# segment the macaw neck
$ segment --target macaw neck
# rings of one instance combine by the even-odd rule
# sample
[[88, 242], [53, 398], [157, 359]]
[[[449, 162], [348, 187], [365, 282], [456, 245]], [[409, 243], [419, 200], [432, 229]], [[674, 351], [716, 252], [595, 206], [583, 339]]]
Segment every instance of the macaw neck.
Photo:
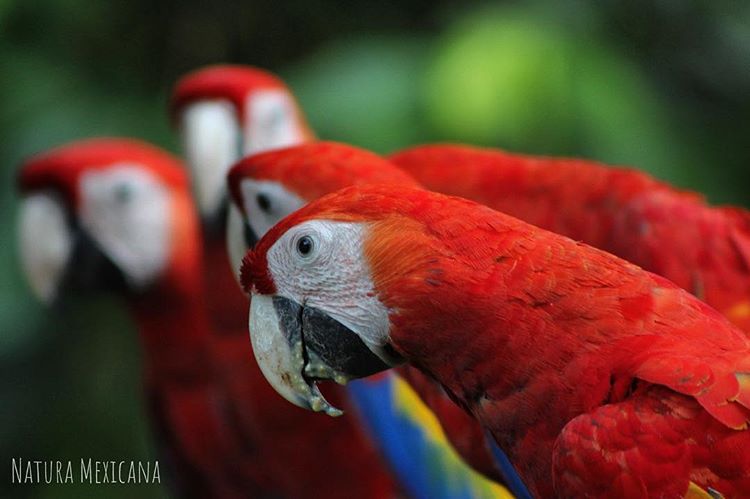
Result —
[[172, 272], [172, 276], [156, 284], [146, 292], [133, 296], [129, 304], [136, 319], [144, 350], [145, 366], [148, 378], [163, 380], [176, 377], [196, 376], [208, 371], [210, 362], [209, 324], [207, 320], [205, 303], [202, 294], [200, 275], [195, 278], [191, 273], [183, 274]]
[[[532, 488], [537, 480], [549, 480], [552, 450], [556, 437], [567, 422], [586, 406], [570, 388], [559, 384], [566, 361], [573, 362], [577, 345], [566, 344], [562, 341], [534, 340], [533, 336], [544, 331], [540, 319], [525, 311], [511, 303], [506, 306], [493, 305], [493, 301], [501, 302], [500, 293], [489, 299], [482, 299], [480, 290], [466, 292], [466, 282], [460, 282], [452, 296], [444, 301], [432, 293], [430, 311], [424, 309], [417, 315], [429, 318], [416, 325], [405, 317], [394, 316], [391, 337], [397, 351], [412, 364], [440, 383], [447, 394], [495, 436], [500, 447], [509, 457], [527, 485]], [[522, 444], [530, 438], [534, 439], [534, 455], [525, 455], [529, 447]], [[592, 386], [593, 399], [600, 396], [598, 386]], [[463, 304], [476, 299], [466, 308]], [[529, 338], [525, 345], [521, 338]]]

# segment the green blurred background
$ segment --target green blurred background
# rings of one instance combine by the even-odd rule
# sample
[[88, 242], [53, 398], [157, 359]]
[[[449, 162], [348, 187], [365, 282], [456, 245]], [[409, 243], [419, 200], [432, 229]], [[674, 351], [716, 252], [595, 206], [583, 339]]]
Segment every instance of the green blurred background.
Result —
[[750, 189], [750, 3], [722, 1], [632, 1], [597, 0], [470, 3], [454, 1], [398, 0], [329, 2], [322, 0], [203, 2], [193, 0], [94, 2], [80, 0], [0, 1], [0, 340], [0, 497], [162, 497], [159, 486], [10, 486], [10, 458], [124, 460], [154, 458], [140, 391], [138, 344], [132, 323], [116, 299], [104, 296], [78, 299], [55, 311], [45, 310], [33, 300], [20, 275], [15, 252], [15, 170], [25, 156], [64, 142], [94, 135], [136, 136], [178, 151], [164, 111], [170, 86], [181, 73], [210, 62], [252, 63], [276, 71], [287, 80], [320, 137], [351, 142], [383, 153], [418, 142], [449, 140], [497, 146], [521, 152], [584, 156], [606, 162], [637, 166], [675, 184], [703, 192], [714, 202], [749, 205]]

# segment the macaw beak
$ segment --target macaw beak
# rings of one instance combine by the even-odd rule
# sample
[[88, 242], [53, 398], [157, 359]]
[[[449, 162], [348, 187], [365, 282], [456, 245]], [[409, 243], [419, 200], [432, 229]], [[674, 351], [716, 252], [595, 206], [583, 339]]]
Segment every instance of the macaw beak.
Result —
[[256, 233], [244, 219], [240, 211], [234, 204], [230, 204], [228, 211], [226, 232], [227, 248], [229, 255], [229, 259], [233, 269], [233, 273], [241, 289], [242, 287], [240, 280], [240, 272], [243, 259], [247, 252], [253, 248], [258, 241]]
[[97, 289], [105, 285], [108, 289], [125, 287], [125, 279], [123, 273], [104, 253], [93, 239], [82, 229], [74, 224], [73, 219], [62, 204], [55, 196], [46, 193], [30, 194], [22, 202], [20, 211], [19, 236], [21, 262], [26, 277], [35, 295], [45, 304], [52, 305], [59, 301], [63, 292]]
[[69, 264], [74, 246], [74, 234], [70, 227], [68, 213], [58, 196], [47, 192], [38, 192], [23, 197], [19, 210], [18, 225], [18, 249], [22, 269], [32, 291], [44, 304], [52, 304], [57, 298], [59, 283]]
[[68, 266], [58, 287], [61, 292], [89, 292], [102, 290], [109, 291], [121, 291], [126, 292], [130, 288], [122, 271], [106, 254], [95, 240], [91, 238], [85, 230], [78, 228], [75, 232], [74, 246]]
[[288, 401], [301, 407], [333, 416], [342, 415], [342, 411], [330, 405], [321, 394], [316, 383], [321, 380], [332, 380], [345, 385], [350, 379], [365, 377], [390, 367], [372, 352], [358, 336], [348, 328], [318, 309], [301, 305], [283, 296], [252, 295], [249, 321], [250, 334], [255, 356], [265, 377], [277, 392]]
[[[185, 159], [190, 168], [193, 181], [195, 200], [204, 223], [211, 227], [225, 212], [222, 206], [226, 201], [225, 177], [230, 166], [241, 157], [241, 130], [234, 107], [230, 102], [222, 100], [206, 100], [193, 103], [181, 111], [180, 120], [180, 133]], [[220, 218], [218, 226], [223, 227], [224, 220]]]
[[231, 205], [226, 196], [219, 202], [217, 207], [212, 211], [208, 211], [200, 214], [201, 220], [201, 224], [206, 235], [209, 239], [219, 238], [224, 236], [223, 232], [226, 228], [228, 222]]

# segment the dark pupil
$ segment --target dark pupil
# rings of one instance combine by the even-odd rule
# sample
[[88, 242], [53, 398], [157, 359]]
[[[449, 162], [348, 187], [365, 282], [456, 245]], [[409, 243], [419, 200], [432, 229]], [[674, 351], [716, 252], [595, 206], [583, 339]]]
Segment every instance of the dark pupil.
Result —
[[298, 242], [298, 250], [301, 255], [305, 255], [309, 254], [312, 249], [313, 244], [311, 239], [307, 236], [303, 236]]
[[275, 109], [271, 115], [270, 114], [269, 125], [270, 127], [274, 127], [278, 126], [281, 122], [283, 117], [283, 110], [279, 109]]
[[267, 212], [270, 210], [270, 206], [271, 204], [269, 199], [266, 195], [261, 193], [256, 196], [256, 200], [258, 205], [263, 212]]
[[129, 186], [124, 184], [116, 187], [115, 192], [115, 197], [118, 203], [123, 203], [128, 202], [132, 196], [132, 192]]

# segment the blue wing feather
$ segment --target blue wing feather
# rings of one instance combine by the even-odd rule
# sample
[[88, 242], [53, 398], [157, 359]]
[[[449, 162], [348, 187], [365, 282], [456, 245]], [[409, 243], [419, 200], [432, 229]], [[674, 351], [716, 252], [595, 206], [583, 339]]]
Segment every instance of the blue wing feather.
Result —
[[494, 458], [496, 466], [500, 472], [504, 480], [506, 485], [517, 499], [532, 499], [531, 495], [512, 464], [506, 455], [497, 444], [492, 436], [487, 432], [486, 437]]
[[360, 380], [349, 383], [349, 392], [364, 425], [375, 441], [402, 485], [411, 497], [422, 499], [445, 499], [508, 498], [512, 497], [505, 488], [480, 475], [465, 464], [448, 442], [434, 416], [407, 384], [394, 373], [389, 373], [374, 379]]

